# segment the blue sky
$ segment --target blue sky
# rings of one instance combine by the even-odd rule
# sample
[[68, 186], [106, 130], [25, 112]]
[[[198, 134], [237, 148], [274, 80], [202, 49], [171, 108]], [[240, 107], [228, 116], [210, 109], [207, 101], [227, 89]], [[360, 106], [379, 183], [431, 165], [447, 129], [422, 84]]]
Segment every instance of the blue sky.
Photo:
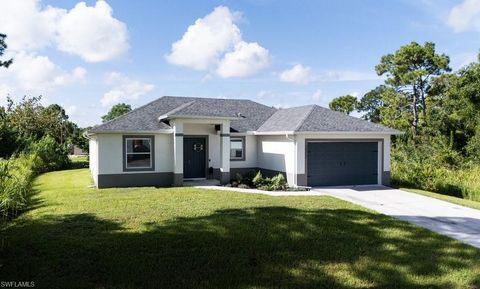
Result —
[[382, 79], [375, 75], [374, 68], [382, 55], [393, 52], [402, 45], [414, 41], [420, 42], [431, 41], [436, 43], [438, 52], [445, 53], [451, 57], [451, 66], [455, 69], [475, 60], [480, 46], [480, 0], [442, 1], [401, 1], [281, 1], [259, 0], [229, 1], [88, 1], [84, 2], [57, 0], [0, 0], [0, 6], [9, 12], [0, 21], [0, 32], [8, 34], [8, 56], [14, 57], [14, 64], [7, 70], [0, 71], [0, 99], [3, 103], [8, 95], [17, 100], [24, 95], [43, 95], [45, 104], [58, 103], [65, 107], [73, 120], [84, 126], [100, 123], [100, 118], [114, 103], [125, 102], [137, 107], [163, 95], [175, 95], [232, 98], [249, 98], [266, 104], [284, 107], [315, 103], [326, 106], [332, 98], [346, 94], [361, 95], [381, 83]]

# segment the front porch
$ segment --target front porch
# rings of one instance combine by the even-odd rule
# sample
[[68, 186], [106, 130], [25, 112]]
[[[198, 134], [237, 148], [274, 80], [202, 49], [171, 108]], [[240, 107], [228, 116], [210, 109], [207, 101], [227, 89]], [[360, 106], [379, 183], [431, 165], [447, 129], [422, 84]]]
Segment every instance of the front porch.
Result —
[[178, 186], [187, 185], [191, 182], [207, 180], [217, 180], [222, 184], [227, 184], [230, 180], [230, 119], [204, 118], [187, 119], [177, 118], [170, 121], [170, 125], [173, 127], [174, 167], [174, 186]]

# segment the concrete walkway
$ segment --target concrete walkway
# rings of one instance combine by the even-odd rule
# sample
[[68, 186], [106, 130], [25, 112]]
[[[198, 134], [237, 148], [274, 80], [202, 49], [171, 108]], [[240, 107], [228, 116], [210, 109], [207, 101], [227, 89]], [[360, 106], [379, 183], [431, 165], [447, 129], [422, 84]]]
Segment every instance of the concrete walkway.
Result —
[[476, 210], [440, 200], [383, 186], [330, 187], [322, 188], [314, 188], [310, 191], [301, 191], [297, 192], [293, 191], [265, 191], [259, 190], [207, 185], [200, 185], [194, 187], [205, 189], [232, 191], [246, 193], [262, 194], [272, 196], [332, 196], [376, 211], [380, 213], [400, 219], [430, 230], [450, 237], [471, 245], [480, 249], [480, 210]]
[[196, 185], [192, 187], [203, 189], [220, 190], [237, 192], [255, 194], [262, 194], [272, 196], [319, 196], [323, 195], [324, 196], [328, 194], [313, 190], [309, 191], [267, 191], [255, 189], [246, 189], [235, 187], [216, 186], [206, 185]]
[[381, 186], [357, 186], [359, 187], [316, 188], [312, 190], [322, 194], [332, 196], [376, 211], [417, 225], [464, 242], [480, 249], [480, 210], [476, 210], [440, 200], [416, 194]]

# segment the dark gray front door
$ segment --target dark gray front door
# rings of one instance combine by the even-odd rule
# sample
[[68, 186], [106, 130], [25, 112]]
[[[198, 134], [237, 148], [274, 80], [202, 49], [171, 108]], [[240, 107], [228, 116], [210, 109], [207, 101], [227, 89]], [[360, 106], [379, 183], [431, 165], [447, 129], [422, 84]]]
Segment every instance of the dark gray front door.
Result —
[[184, 178], [206, 178], [206, 137], [184, 137]]
[[309, 142], [307, 145], [307, 174], [309, 186], [327, 186], [350, 185], [377, 184], [378, 180], [378, 142]]

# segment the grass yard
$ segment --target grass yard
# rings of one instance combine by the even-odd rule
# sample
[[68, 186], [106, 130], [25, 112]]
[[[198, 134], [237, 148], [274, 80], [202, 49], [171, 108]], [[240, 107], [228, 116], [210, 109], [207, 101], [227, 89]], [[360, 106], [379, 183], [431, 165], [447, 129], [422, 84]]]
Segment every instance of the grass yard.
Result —
[[35, 281], [35, 288], [291, 288], [459, 288], [480, 289], [480, 251], [468, 246], [417, 227], [330, 197], [272, 197], [260, 195], [182, 188], [161, 189], [151, 188], [110, 189], [99, 190], [89, 187], [90, 180], [86, 169], [50, 173], [40, 176], [36, 181], [33, 207], [12, 222], [0, 224], [0, 281]]
[[475, 201], [467, 199], [464, 199], [457, 197], [441, 194], [423, 190], [418, 189], [406, 188], [400, 188], [398, 189], [402, 190], [423, 195], [425, 196], [434, 198], [450, 202], [455, 204], [480, 210], [480, 202]]

